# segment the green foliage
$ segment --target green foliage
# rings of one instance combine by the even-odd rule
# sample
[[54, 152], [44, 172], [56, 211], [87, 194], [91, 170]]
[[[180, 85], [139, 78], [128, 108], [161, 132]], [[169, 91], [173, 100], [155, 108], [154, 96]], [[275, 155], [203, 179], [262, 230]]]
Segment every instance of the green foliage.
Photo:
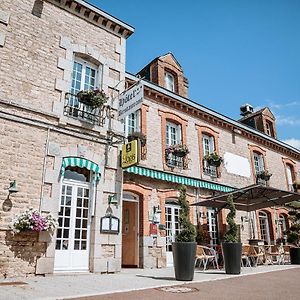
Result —
[[224, 238], [224, 242], [232, 243], [236, 243], [239, 241], [238, 234], [238, 228], [236, 222], [235, 224], [236, 209], [233, 200], [233, 196], [232, 194], [227, 197], [227, 207], [230, 211], [228, 214], [226, 219], [229, 227], [228, 231], [225, 233]]
[[294, 210], [289, 212], [289, 218], [292, 222], [291, 226], [290, 226], [289, 230], [286, 231], [288, 244], [289, 243], [296, 245], [294, 246], [300, 247], [300, 212], [294, 208]]
[[186, 199], [186, 188], [183, 184], [179, 189], [180, 193], [178, 201], [180, 207], [179, 220], [179, 225], [181, 230], [179, 234], [176, 237], [176, 241], [179, 242], [195, 242], [196, 232], [195, 227], [191, 222], [189, 218], [189, 212], [190, 210], [189, 205]]
[[198, 222], [197, 228], [197, 232], [196, 241], [198, 245], [206, 245], [210, 243], [211, 239], [211, 237], [208, 231], [207, 227], [208, 226], [202, 225], [199, 223]]

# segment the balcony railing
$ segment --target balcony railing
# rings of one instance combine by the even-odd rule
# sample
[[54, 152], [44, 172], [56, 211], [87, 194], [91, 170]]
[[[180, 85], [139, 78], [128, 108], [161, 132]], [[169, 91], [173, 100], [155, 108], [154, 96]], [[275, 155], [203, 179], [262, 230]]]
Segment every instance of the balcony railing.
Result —
[[96, 125], [102, 126], [105, 124], [105, 120], [110, 117], [111, 117], [111, 107], [108, 105], [104, 105], [100, 108], [93, 108], [80, 102], [79, 101], [76, 95], [69, 93], [67, 93], [65, 98], [64, 115], [66, 115], [70, 117], [72, 117], [81, 121], [89, 123]]
[[177, 167], [175, 168], [187, 169], [188, 166], [187, 159], [186, 157], [179, 157], [171, 153], [166, 153], [166, 162], [167, 166], [173, 168]]
[[217, 178], [218, 174], [217, 171], [217, 167], [209, 165], [207, 161], [205, 160], [203, 160], [203, 173], [206, 175], [210, 176], [214, 178]]

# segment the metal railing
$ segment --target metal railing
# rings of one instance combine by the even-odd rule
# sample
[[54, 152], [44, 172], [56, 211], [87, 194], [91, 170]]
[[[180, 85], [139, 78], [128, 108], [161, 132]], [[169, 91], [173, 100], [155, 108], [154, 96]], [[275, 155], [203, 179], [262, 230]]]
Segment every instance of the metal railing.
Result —
[[186, 157], [180, 157], [175, 155], [171, 153], [166, 153], [166, 162], [167, 166], [171, 167], [172, 168], [178, 168], [187, 169], [188, 167], [188, 165]]
[[214, 178], [218, 178], [217, 167], [209, 165], [207, 161], [205, 160], [203, 160], [203, 173], [206, 175], [208, 175]]
[[76, 95], [70, 93], [66, 93], [65, 100], [64, 111], [64, 115], [77, 119], [84, 122], [90, 123], [96, 125], [102, 126], [106, 123], [105, 122], [106, 119], [111, 117], [111, 107], [108, 105], [104, 105], [100, 108], [93, 108], [80, 102], [79, 101]]

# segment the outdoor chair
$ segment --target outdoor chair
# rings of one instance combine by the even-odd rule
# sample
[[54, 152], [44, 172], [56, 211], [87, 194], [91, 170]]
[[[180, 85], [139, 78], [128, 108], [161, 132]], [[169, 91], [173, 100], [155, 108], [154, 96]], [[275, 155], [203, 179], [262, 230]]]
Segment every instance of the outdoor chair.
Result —
[[288, 245], [284, 245], [282, 246], [283, 248], [283, 257], [284, 263], [290, 263], [290, 246]]
[[[268, 255], [269, 255], [271, 259], [271, 263], [284, 264], [284, 250], [283, 246], [279, 245], [271, 245], [269, 248], [269, 250]], [[274, 259], [274, 258], [276, 258], [275, 262]]]
[[265, 254], [264, 248], [259, 247], [255, 248], [253, 245], [249, 245], [248, 256], [254, 267], [257, 267], [258, 263], [262, 263], [264, 262]]
[[212, 262], [213, 266], [215, 267], [219, 270], [217, 255], [216, 251], [212, 248], [207, 247], [205, 246], [201, 246], [197, 245], [196, 258], [196, 266], [198, 261], [199, 261], [199, 267], [200, 269], [203, 262], [203, 271], [205, 271], [209, 262]]
[[[251, 261], [249, 256], [250, 246], [251, 245], [243, 245], [242, 248], [242, 253], [241, 266], [244, 267], [250, 267], [251, 269]], [[244, 262], [245, 260], [245, 264], [244, 266]]]

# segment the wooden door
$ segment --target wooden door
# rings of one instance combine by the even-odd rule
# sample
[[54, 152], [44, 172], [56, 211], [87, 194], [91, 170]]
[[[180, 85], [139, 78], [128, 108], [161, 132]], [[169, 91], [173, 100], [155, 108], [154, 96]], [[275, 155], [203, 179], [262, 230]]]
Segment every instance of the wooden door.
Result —
[[122, 232], [122, 266], [127, 267], [138, 267], [138, 255], [139, 257], [138, 250], [138, 202], [123, 201], [123, 209]]

